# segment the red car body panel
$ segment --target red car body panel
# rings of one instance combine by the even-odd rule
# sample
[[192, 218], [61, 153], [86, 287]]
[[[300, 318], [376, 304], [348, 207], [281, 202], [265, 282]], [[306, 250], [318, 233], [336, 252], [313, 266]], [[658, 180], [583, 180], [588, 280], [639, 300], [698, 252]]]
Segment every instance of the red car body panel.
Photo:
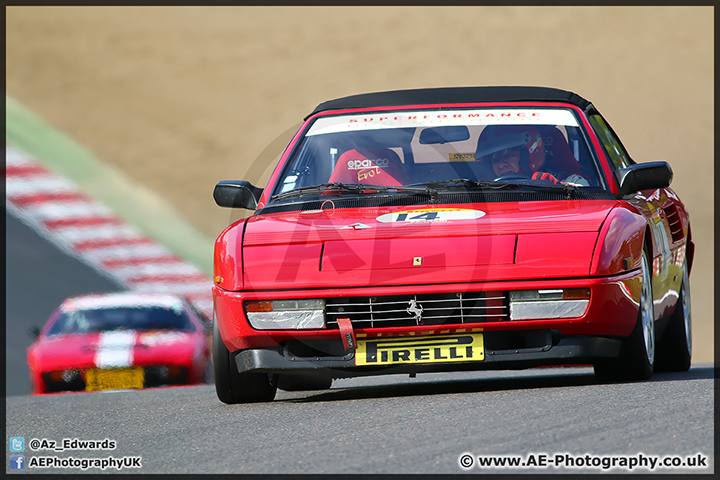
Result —
[[[394, 285], [402, 278], [412, 276], [412, 284], [453, 282], [458, 278], [479, 281], [590, 275], [591, 260], [599, 229], [615, 202], [599, 201], [595, 202], [531, 202], [507, 204], [464, 205], [444, 205], [438, 209], [482, 210], [486, 214], [478, 220], [459, 220], [446, 223], [421, 222], [401, 225], [377, 222], [377, 217], [398, 212], [428, 211], [427, 207], [401, 207], [378, 209], [350, 209], [327, 212], [296, 212], [258, 216], [239, 222], [220, 235], [216, 243], [215, 274], [223, 278], [222, 288], [229, 291], [295, 288], [300, 281], [307, 288], [371, 285]], [[413, 256], [422, 256], [426, 261], [419, 267], [411, 265]], [[371, 228], [353, 229], [353, 223], [360, 223]], [[438, 252], [438, 245], [451, 246], [447, 251]], [[239, 235], [244, 225], [244, 238]], [[241, 287], [237, 278], [244, 278]], [[539, 260], [537, 252], [544, 252]]]
[[[676, 308], [685, 263], [691, 267], [693, 251], [688, 212], [670, 187], [620, 196], [620, 185], [602, 142], [589, 120], [585, 110], [565, 102], [526, 102], [438, 103], [392, 106], [392, 110], [422, 110], [477, 107], [490, 108], [540, 107], [570, 109], [579, 120], [609, 198], [469, 203], [418, 204], [406, 206], [358, 207], [337, 208], [330, 197], [319, 208], [282, 211], [267, 211], [285, 168], [315, 120], [336, 115], [388, 111], [390, 107], [353, 108], [322, 111], [309, 115], [281, 157], [257, 203], [258, 212], [227, 227], [216, 240], [214, 258], [215, 282], [213, 289], [215, 318], [222, 341], [231, 353], [261, 349], [280, 350], [285, 342], [342, 338], [339, 328], [258, 330], [249, 325], [244, 302], [295, 299], [328, 299], [478, 292], [508, 292], [529, 290], [590, 289], [589, 305], [583, 314], [572, 318], [488, 321], [430, 326], [353, 327], [358, 338], [450, 334], [460, 332], [505, 332], [550, 331], [569, 336], [621, 339], [630, 336], [636, 324], [641, 297], [643, 248], [648, 247], [652, 264], [652, 288], [655, 320], [669, 317]], [[445, 221], [437, 212], [464, 212]], [[573, 364], [571, 357], [557, 363]], [[257, 371], [275, 372], [272, 367], [263, 368]]]

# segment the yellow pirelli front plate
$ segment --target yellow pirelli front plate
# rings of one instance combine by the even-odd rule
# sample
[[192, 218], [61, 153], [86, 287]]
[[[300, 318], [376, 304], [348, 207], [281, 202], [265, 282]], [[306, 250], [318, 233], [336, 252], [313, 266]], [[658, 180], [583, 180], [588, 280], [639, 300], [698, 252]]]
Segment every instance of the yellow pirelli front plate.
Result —
[[86, 390], [91, 391], [144, 388], [144, 369], [140, 367], [130, 367], [128, 368], [102, 369], [90, 369], [86, 370]]
[[359, 340], [355, 356], [355, 365], [375, 365], [448, 362], [479, 361], [484, 360], [483, 334], [469, 334], [463, 334], [423, 336], [387, 337]]

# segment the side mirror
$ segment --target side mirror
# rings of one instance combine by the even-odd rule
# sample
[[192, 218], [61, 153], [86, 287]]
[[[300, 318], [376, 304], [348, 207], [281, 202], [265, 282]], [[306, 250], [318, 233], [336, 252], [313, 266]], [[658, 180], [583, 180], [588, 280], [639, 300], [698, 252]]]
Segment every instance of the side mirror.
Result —
[[658, 161], [632, 165], [616, 171], [615, 175], [620, 187], [620, 194], [624, 196], [643, 190], [655, 189], [668, 187], [672, 181], [673, 175], [672, 169], [668, 163], [663, 161]]
[[35, 339], [39, 337], [40, 333], [40, 328], [36, 327], [38, 326], [33, 326], [28, 329], [28, 335], [33, 339]]
[[232, 208], [243, 208], [251, 210], [256, 209], [263, 190], [254, 186], [250, 183], [246, 181], [226, 180], [218, 183], [214, 188], [213, 197], [217, 205], [221, 207]]

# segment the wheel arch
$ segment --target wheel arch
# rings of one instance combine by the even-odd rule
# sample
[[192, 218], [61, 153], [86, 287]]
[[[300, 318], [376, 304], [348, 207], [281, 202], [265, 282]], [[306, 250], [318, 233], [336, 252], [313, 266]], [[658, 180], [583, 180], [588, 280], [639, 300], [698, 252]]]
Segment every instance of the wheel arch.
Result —
[[636, 211], [625, 206], [617, 206], [610, 211], [599, 232], [589, 274], [606, 276], [613, 275], [640, 268], [642, 250], [646, 241], [650, 241], [650, 252], [652, 256], [652, 234], [646, 218]]
[[686, 244], [686, 249], [685, 254], [688, 267], [688, 274], [691, 273], [694, 260], [695, 247], [694, 243], [692, 239], [692, 233], [691, 228], [688, 224], [688, 230]]
[[648, 252], [650, 256], [651, 268], [652, 268], [652, 263], [656, 253], [654, 249], [655, 243], [652, 234], [652, 230], [650, 226], [648, 221], [645, 226], [645, 230], [642, 245], [644, 249], [647, 245]]

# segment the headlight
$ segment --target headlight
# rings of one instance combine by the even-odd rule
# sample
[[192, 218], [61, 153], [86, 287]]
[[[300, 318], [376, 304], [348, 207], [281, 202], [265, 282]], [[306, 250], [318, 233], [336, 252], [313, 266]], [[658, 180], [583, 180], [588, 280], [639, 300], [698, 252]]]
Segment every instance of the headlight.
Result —
[[572, 318], [582, 316], [586, 311], [589, 304], [590, 292], [588, 288], [572, 289], [524, 290], [510, 292], [510, 320], [547, 319]]
[[245, 309], [248, 320], [253, 328], [262, 330], [275, 329], [320, 329], [325, 328], [324, 315], [325, 301], [321, 299], [293, 300], [253, 301], [245, 302]]

